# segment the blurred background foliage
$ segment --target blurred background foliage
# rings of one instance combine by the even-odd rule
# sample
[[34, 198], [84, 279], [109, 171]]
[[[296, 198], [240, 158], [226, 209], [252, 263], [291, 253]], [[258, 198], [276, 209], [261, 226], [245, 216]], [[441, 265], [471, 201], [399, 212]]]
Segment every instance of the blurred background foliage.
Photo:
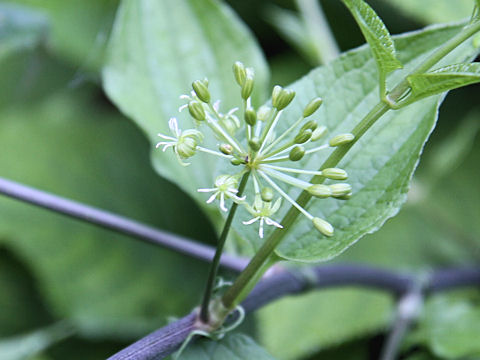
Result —
[[[101, 86], [99, 73], [118, 0], [18, 0], [0, 2], [0, 176], [125, 215], [213, 245], [215, 231], [197, 205], [174, 185], [158, 177], [151, 168], [148, 143], [140, 131], [107, 100]], [[206, 264], [2, 197], [0, 201], [0, 359], [102, 359], [142, 335], [166, 323], [170, 317], [183, 315], [198, 303], [207, 270]], [[436, 267], [478, 263], [480, 259], [480, 167], [478, 85], [450, 93], [443, 104], [437, 128], [426, 147], [407, 202], [400, 214], [386, 223], [380, 231], [363, 239], [334, 261], [372, 264], [401, 271], [427, 272]], [[374, 359], [393, 314], [393, 298], [373, 291], [349, 288], [324, 291], [278, 301], [252, 316], [245, 330], [278, 359]], [[314, 41], [297, 6], [302, 1], [282, 0], [226, 0], [255, 34], [271, 66], [272, 84], [287, 85], [319, 64]], [[471, 291], [440, 295], [427, 301], [423, 315], [403, 351], [409, 360], [477, 358], [480, 354], [480, 295]], [[440, 21], [456, 21], [469, 15], [473, 0], [433, 0], [427, 1], [379, 0], [370, 2], [394, 34], [412, 30]], [[320, 2], [341, 52], [364, 43], [352, 19], [339, 1], [325, 0]]]

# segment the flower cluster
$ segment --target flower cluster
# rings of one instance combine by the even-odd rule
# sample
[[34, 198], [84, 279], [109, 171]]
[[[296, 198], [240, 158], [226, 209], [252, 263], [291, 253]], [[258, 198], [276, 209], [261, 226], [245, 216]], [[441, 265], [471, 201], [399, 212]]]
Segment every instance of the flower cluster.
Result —
[[[327, 134], [327, 128], [318, 124], [315, 120], [307, 120], [322, 106], [322, 99], [317, 97], [311, 100], [304, 109], [302, 115], [283, 133], [277, 134], [275, 130], [284, 109], [291, 103], [295, 96], [294, 91], [277, 86], [273, 88], [271, 106], [263, 106], [256, 110], [252, 105], [251, 100], [255, 79], [254, 70], [237, 61], [233, 67], [235, 79], [240, 88], [240, 93], [243, 103], [242, 122], [236, 114], [238, 107], [224, 113], [220, 113], [220, 101], [212, 102], [207, 79], [193, 82], [191, 94], [181, 96], [187, 103], [178, 110], [186, 109], [195, 121], [196, 128], [183, 131], [179, 129], [176, 118], [171, 118], [168, 125], [173, 136], [158, 134], [164, 141], [158, 142], [157, 147], [163, 147], [163, 151], [172, 148], [180, 163], [185, 166], [189, 164], [183, 161], [192, 158], [198, 151], [230, 161], [232, 173], [218, 175], [212, 188], [198, 189], [199, 192], [212, 193], [206, 203], [211, 203], [218, 198], [221, 211], [228, 211], [225, 203], [227, 198], [245, 207], [253, 218], [242, 223], [247, 225], [259, 222], [259, 236], [263, 238], [263, 224], [284, 228], [272, 218], [281, 206], [282, 198], [295, 207], [313, 223], [314, 227], [327, 236], [333, 235], [334, 228], [325, 220], [312, 215], [287, 194], [278, 183], [284, 183], [301, 189], [318, 198], [332, 197], [345, 200], [351, 196], [351, 185], [343, 183], [329, 185], [309, 183], [290, 174], [304, 174], [338, 180], [347, 180], [347, 174], [343, 169], [331, 168], [312, 170], [289, 166], [284, 163], [296, 163], [307, 156], [328, 148], [340, 146], [351, 142], [355, 137], [351, 134], [339, 134], [330, 139], [327, 144], [317, 145]], [[251, 203], [239, 191], [240, 180], [247, 174], [252, 180], [255, 197]], [[213, 149], [201, 146], [205, 135], [200, 131], [201, 127], [210, 129], [217, 141], [217, 147]], [[274, 202], [275, 194], [279, 196]]]

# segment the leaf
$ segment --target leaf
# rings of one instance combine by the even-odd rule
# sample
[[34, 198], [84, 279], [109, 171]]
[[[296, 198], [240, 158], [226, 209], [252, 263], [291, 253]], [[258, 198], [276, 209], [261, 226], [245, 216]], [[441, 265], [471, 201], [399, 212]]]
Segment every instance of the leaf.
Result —
[[111, 0], [53, 1], [23, 0], [8, 0], [12, 2], [39, 11], [48, 17], [50, 24], [50, 29], [48, 41], [49, 50], [76, 67], [76, 73], [72, 83], [76, 84], [87, 77], [91, 77], [88, 71], [98, 71], [103, 64], [106, 44], [113, 21], [114, 16], [119, 0]]
[[395, 7], [418, 20], [422, 21], [427, 24], [431, 24], [435, 23], [457, 21], [467, 18], [471, 14], [473, 6], [473, 0], [457, 0], [453, 1], [449, 0], [424, 0], [420, 1], [416, 0], [386, 0]]
[[[435, 124], [439, 103], [442, 97], [438, 95], [397, 111], [387, 113], [355, 144], [339, 165], [349, 173], [348, 182], [353, 186], [353, 197], [347, 201], [328, 199], [313, 199], [307, 205], [307, 209], [312, 215], [324, 218], [335, 226], [335, 234], [330, 238], [321, 237], [308, 218], [300, 216], [293, 225], [294, 229], [286, 233], [276, 253], [283, 258], [298, 261], [323, 261], [338, 255], [364, 235], [375, 231], [389, 218], [395, 215], [405, 200], [411, 178], [424, 144]], [[327, 66], [318, 68], [291, 86], [297, 93], [297, 99], [283, 114], [284, 121], [279, 122], [279, 134], [298, 118], [309, 99], [318, 95], [324, 99], [324, 104], [316, 114], [320, 124], [328, 126], [331, 136], [349, 131], [378, 103], [378, 86], [374, 76], [373, 60], [367, 47], [363, 47], [346, 54]], [[461, 28], [454, 26], [442, 26], [401, 36], [396, 39], [396, 45], [407, 74], [423, 59], [424, 55], [454, 36]], [[243, 226], [239, 219], [246, 219], [249, 215], [241, 208], [234, 223], [235, 229], [253, 242], [255, 249], [262, 244], [252, 227]], [[448, 56], [442, 64], [463, 61], [477, 52], [467, 42]], [[310, 169], [319, 167], [330, 153], [326, 151], [300, 162], [300, 167]], [[286, 186], [288, 194], [295, 199], [300, 191]], [[406, 73], [392, 74], [392, 81], [398, 82]], [[286, 211], [284, 207], [276, 219], [281, 219]]]
[[223, 360], [227, 359], [232, 360], [248, 360], [252, 359], [259, 360], [273, 360], [275, 359], [249, 337], [242, 334], [234, 333], [236, 334], [230, 334], [221, 340], [217, 341], [202, 339], [189, 346], [181, 356], [181, 360]]
[[32, 274], [29, 273], [27, 268], [10, 252], [6, 251], [5, 247], [0, 247], [0, 338], [13, 335], [20, 332], [24, 332], [29, 330], [33, 327], [40, 327], [52, 322], [52, 320], [40, 298], [36, 288]]
[[347, 288], [343, 289], [329, 289], [313, 292], [308, 295], [282, 299], [269, 305], [258, 312], [258, 328], [260, 341], [272, 354], [280, 359], [298, 359], [306, 357], [317, 351], [375, 332], [388, 324], [391, 307], [391, 301], [389, 295], [367, 290]]
[[[480, 171], [477, 166], [472, 166], [480, 161], [480, 143], [476, 142], [471, 150], [458, 160], [456, 166], [444, 172], [444, 165], [439, 163], [441, 154], [444, 154], [443, 160], [450, 164], [450, 156], [444, 155], [448, 148], [454, 151], [455, 143], [460, 133], [453, 133], [447, 139], [428, 148], [416, 174], [408, 196], [408, 201], [397, 216], [389, 221], [377, 232], [367, 236], [334, 260], [341, 262], [352, 262], [367, 263], [387, 268], [421, 270], [428, 268], [474, 265], [480, 261], [478, 250], [480, 243], [480, 225], [478, 221], [480, 214], [480, 188], [476, 186]], [[479, 121], [473, 112], [472, 117], [468, 115], [466, 125], [472, 120]], [[456, 104], [449, 103], [454, 109]]]
[[402, 67], [403, 65], [397, 57], [394, 43], [385, 25], [372, 8], [362, 0], [343, 0], [343, 1], [354, 17], [370, 47], [378, 68], [381, 81], [391, 72]]
[[407, 79], [412, 89], [412, 98], [414, 101], [433, 95], [438, 94], [461, 87], [480, 82], [480, 63], [465, 64], [456, 64], [437, 69], [431, 72], [422, 74], [416, 74], [408, 76]]
[[[185, 129], [193, 125], [186, 112], [178, 114], [178, 107], [184, 103], [178, 96], [190, 92], [192, 81], [208, 77], [212, 99], [222, 98], [222, 109], [229, 109], [237, 105], [231, 99], [237, 99], [240, 90], [233, 77], [232, 66], [237, 59], [256, 69], [254, 102], [258, 104], [264, 100], [268, 69], [262, 54], [252, 35], [226, 4], [210, 0], [124, 0], [119, 9], [109, 47], [109, 60], [103, 71], [104, 84], [106, 92], [116, 105], [139, 125], [154, 145], [159, 141], [157, 133], [169, 134], [168, 119], [173, 116], [179, 118], [180, 128]], [[189, 167], [180, 167], [174, 156], [167, 156], [157, 149], [152, 155], [154, 166], [158, 173], [174, 182], [203, 204], [205, 197], [197, 193], [198, 188], [210, 187], [214, 179], [215, 161], [193, 161]]]
[[[101, 229], [1, 196], [0, 205], [2, 242], [16, 253], [21, 260], [28, 263], [35, 275], [41, 292], [54, 317], [70, 319], [84, 334], [130, 338], [157, 328], [165, 321], [165, 317], [180, 315], [190, 310], [197, 302], [208, 267], [196, 261], [109, 231]], [[125, 215], [164, 229], [201, 240], [213, 238], [213, 232], [206, 219], [195, 205], [175, 186], [158, 178], [148, 163], [148, 146], [143, 138], [128, 121], [95, 99], [90, 100], [78, 91], [71, 91], [66, 95], [57, 95], [38, 105], [25, 105], [1, 113], [0, 136], [0, 175], [48, 191]], [[191, 217], [185, 227], [185, 214]], [[178, 279], [182, 279], [182, 287], [178, 286]]]
[[14, 5], [15, 4], [2, 3], [0, 6], [0, 43], [2, 44], [0, 48], [0, 61], [9, 54], [22, 49], [33, 48], [45, 37], [48, 23], [46, 17], [42, 14], [25, 7]]
[[446, 359], [473, 358], [480, 356], [480, 321], [480, 308], [478, 305], [478, 294], [472, 300], [465, 296], [438, 295], [431, 299], [427, 302], [424, 315], [420, 323], [420, 330], [426, 334], [426, 341], [435, 355]]
[[0, 358], [3, 360], [25, 360], [30, 358], [45, 350], [54, 344], [65, 339], [72, 335], [73, 331], [72, 327], [65, 323], [59, 323], [27, 334], [5, 339], [0, 339]]

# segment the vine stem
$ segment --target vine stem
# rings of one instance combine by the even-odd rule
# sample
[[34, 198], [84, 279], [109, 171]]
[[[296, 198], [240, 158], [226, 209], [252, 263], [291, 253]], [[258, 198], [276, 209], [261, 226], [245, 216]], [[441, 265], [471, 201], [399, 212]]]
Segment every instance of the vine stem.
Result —
[[[141, 240], [191, 257], [210, 262], [215, 255], [215, 249], [208, 245], [196, 242], [190, 239], [168, 232], [159, 230], [126, 217], [49, 193], [0, 177], [0, 194], [43, 208], [89, 223], [121, 233]], [[228, 254], [223, 254], [220, 260], [220, 265], [237, 272], [242, 271], [248, 263], [248, 259], [236, 257]]]
[[[233, 285], [226, 291], [221, 300], [224, 307], [230, 311], [243, 300], [247, 289], [252, 288], [259, 279], [258, 273], [266, 271], [265, 264], [270, 261], [274, 255], [274, 251], [286, 234], [289, 229], [300, 213], [295, 207], [291, 207], [281, 222], [284, 226], [283, 231], [276, 229], [257, 252], [248, 265], [235, 281]], [[389, 110], [394, 109], [397, 101], [402, 98], [409, 89], [409, 84], [406, 76], [390, 93], [387, 100], [381, 99], [372, 109], [355, 127], [352, 131], [354, 138], [352, 142], [336, 148], [334, 152], [329, 156], [319, 169], [320, 170], [331, 167], [335, 167], [352, 147], [375, 122]], [[480, 22], [467, 26], [463, 30], [448, 41], [415, 69], [411, 74], [424, 72], [428, 70], [449, 53], [467, 39], [480, 30]], [[305, 207], [312, 196], [304, 190], [299, 196], [296, 201], [301, 207]], [[320, 176], [314, 176], [310, 183], [321, 184], [325, 179]]]
[[[239, 203], [233, 202], [219, 239], [214, 257], [211, 264], [207, 281], [200, 311], [200, 318], [204, 323], [208, 323], [209, 319], [209, 308], [215, 282], [220, 264], [220, 261], [224, 246]], [[241, 197], [245, 189], [250, 174], [250, 170], [243, 175], [239, 185], [237, 196]]]

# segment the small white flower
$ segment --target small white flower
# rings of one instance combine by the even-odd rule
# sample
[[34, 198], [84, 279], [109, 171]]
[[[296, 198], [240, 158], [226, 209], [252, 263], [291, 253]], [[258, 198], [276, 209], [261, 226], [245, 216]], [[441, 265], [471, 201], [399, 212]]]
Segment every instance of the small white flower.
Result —
[[284, 228], [281, 224], [271, 219], [272, 215], [277, 212], [281, 205], [281, 198], [278, 198], [272, 206], [272, 203], [263, 201], [260, 196], [256, 196], [253, 207], [248, 205], [246, 207], [248, 211], [252, 214], [253, 218], [247, 221], [242, 222], [245, 225], [249, 225], [254, 223], [258, 221], [260, 222], [259, 230], [259, 234], [260, 238], [263, 238], [264, 234], [263, 228], [264, 222], [268, 225], [274, 226], [278, 228]]
[[215, 187], [213, 188], [198, 189], [197, 192], [214, 192], [206, 202], [206, 203], [211, 204], [217, 197], [220, 201], [220, 209], [225, 212], [229, 210], [225, 206], [225, 199], [229, 198], [238, 203], [245, 201], [245, 197], [239, 197], [236, 195], [238, 192], [237, 185], [238, 187], [238, 178], [233, 176], [225, 175], [221, 175], [216, 178], [215, 183]]
[[176, 155], [178, 160], [184, 167], [190, 164], [181, 161], [195, 155], [197, 144], [203, 140], [203, 134], [199, 131], [194, 129], [190, 129], [183, 131], [179, 130], [177, 119], [172, 117], [169, 121], [169, 127], [173, 137], [159, 133], [158, 136], [167, 141], [162, 141], [156, 144], [156, 148], [163, 146], [162, 151], [166, 151], [168, 148], [173, 147], [173, 150]]

